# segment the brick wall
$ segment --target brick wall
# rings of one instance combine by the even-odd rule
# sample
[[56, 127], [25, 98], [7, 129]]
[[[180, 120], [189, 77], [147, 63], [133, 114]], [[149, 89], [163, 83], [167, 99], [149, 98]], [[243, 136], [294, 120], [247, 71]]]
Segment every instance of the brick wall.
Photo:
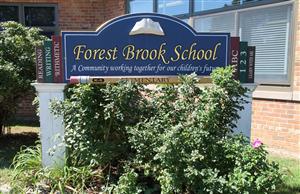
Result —
[[104, 21], [107, 21], [113, 18], [121, 15], [126, 13], [126, 0], [104, 0], [105, 4], [104, 2], [105, 7], [104, 12]]
[[29, 93], [25, 95], [24, 96], [20, 101], [19, 100], [18, 107], [16, 113], [15, 120], [20, 121], [38, 121], [38, 118], [36, 114], [36, 107], [32, 105], [32, 103], [35, 97], [35, 94], [33, 93]]
[[266, 144], [270, 152], [275, 154], [288, 156], [300, 159], [300, 3], [296, 0], [295, 3], [294, 12], [296, 16], [295, 19], [294, 27], [296, 31], [293, 43], [294, 43], [294, 55], [292, 55], [292, 71], [291, 78], [292, 76], [291, 87], [292, 101], [257, 99], [254, 99], [252, 113], [252, 124], [251, 137], [252, 139], [259, 138]]
[[94, 30], [99, 24], [103, 23], [103, 11], [102, 0], [94, 1], [78, 0], [74, 1], [70, 0], [64, 0], [62, 1], [58, 1], [59, 23], [60, 29], [63, 30], [81, 30], [85, 29], [90, 30]]
[[28, 3], [41, 4], [45, 3], [50, 4], [57, 4], [58, 6], [59, 26], [61, 30], [94, 30], [98, 28], [101, 24], [110, 19], [117, 16], [125, 13], [125, 9], [126, 5], [125, 0], [0, 0], [0, 3]]
[[252, 139], [258, 138], [264, 142], [270, 152], [274, 154], [283, 155], [292, 157], [296, 158], [300, 158], [300, 102], [283, 101], [275, 100], [268, 100], [256, 99], [253, 101], [252, 116], [252, 128], [251, 135]]

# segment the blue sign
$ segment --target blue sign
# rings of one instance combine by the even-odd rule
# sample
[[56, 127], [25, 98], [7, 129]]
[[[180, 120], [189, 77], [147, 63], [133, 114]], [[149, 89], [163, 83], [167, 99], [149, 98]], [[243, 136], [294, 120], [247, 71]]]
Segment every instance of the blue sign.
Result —
[[135, 76], [133, 77], [176, 76], [183, 74], [190, 74], [194, 72], [199, 76], [209, 76], [213, 69], [217, 67], [224, 67], [228, 65], [230, 33], [198, 33], [187, 24], [180, 20], [169, 16], [158, 14], [146, 13], [144, 14], [134, 14], [122, 16], [114, 19], [106, 23], [94, 32], [62, 32], [63, 48], [63, 58], [65, 70], [65, 80], [68, 82], [72, 76], [126, 77]]

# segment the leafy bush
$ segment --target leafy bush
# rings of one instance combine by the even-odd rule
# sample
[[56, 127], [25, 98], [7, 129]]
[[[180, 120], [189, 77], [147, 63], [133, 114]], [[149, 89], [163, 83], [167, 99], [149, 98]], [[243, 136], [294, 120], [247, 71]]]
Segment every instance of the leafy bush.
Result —
[[30, 27], [32, 28], [25, 27], [15, 22], [4, 22], [0, 23], [0, 27], [2, 30], [0, 33], [0, 134], [3, 126], [12, 115], [14, 113], [16, 106], [16, 101], [31, 89], [30, 84], [35, 78], [35, 51], [35, 46], [41, 44], [45, 37], [40, 35], [40, 30], [37, 28]]
[[53, 105], [56, 114], [60, 114], [64, 116], [65, 130], [65, 140], [68, 151], [69, 157], [68, 164], [74, 166], [78, 166], [94, 164], [104, 167], [109, 165], [117, 165], [122, 160], [126, 160], [131, 152], [127, 139], [126, 126], [134, 125], [138, 122], [140, 115], [144, 112], [142, 103], [143, 97], [140, 92], [141, 87], [136, 84], [131, 84], [127, 82], [121, 82], [118, 86], [108, 85], [104, 86], [94, 85], [82, 85], [75, 87], [69, 89], [69, 98], [62, 103], [60, 102]]
[[196, 86], [196, 80], [194, 76], [183, 77], [181, 85], [164, 87], [154, 92], [150, 101], [154, 112], [153, 116], [140, 122], [132, 127], [127, 127], [129, 135], [129, 142], [136, 153], [132, 165], [134, 169], [143, 169], [142, 175], [147, 175], [158, 181], [161, 187], [161, 193], [242, 193], [272, 190], [280, 181], [277, 165], [268, 163], [266, 159], [266, 152], [263, 148], [253, 149], [246, 139], [232, 134], [231, 130], [235, 125], [235, 121], [239, 118], [237, 112], [243, 108], [239, 105], [244, 102], [242, 98], [246, 91], [239, 83], [231, 78], [233, 71], [229, 68], [216, 70], [212, 75], [214, 86], [201, 89]]
[[[264, 146], [258, 140], [254, 145], [250, 145], [249, 140], [240, 135], [235, 135], [231, 132], [238, 118], [238, 111], [242, 109], [243, 98], [247, 90], [236, 81], [232, 79], [232, 68], [228, 67], [224, 69], [217, 69], [212, 73], [213, 83], [210, 87], [201, 87], [196, 84], [197, 80], [195, 75], [181, 77], [182, 84], [176, 85], [165, 85], [155, 90], [148, 90], [138, 84], [127, 82], [121, 82], [115, 85], [98, 86], [94, 85], [79, 85], [69, 89], [68, 98], [63, 102], [57, 102], [53, 105], [55, 114], [63, 115], [66, 129], [65, 139], [68, 150], [68, 168], [83, 168], [87, 166], [96, 171], [93, 176], [99, 175], [98, 183], [93, 189], [101, 192], [122, 194], [141, 193], [224, 193], [229, 194], [242, 193], [271, 192], [282, 181], [277, 164], [268, 162]], [[60, 181], [60, 184], [69, 184], [72, 188], [76, 188], [76, 183]], [[83, 181], [81, 190], [88, 190], [87, 182]], [[77, 176], [77, 172], [71, 171]], [[61, 186], [62, 190], [67, 187]], [[65, 176], [66, 172], [61, 176]]]

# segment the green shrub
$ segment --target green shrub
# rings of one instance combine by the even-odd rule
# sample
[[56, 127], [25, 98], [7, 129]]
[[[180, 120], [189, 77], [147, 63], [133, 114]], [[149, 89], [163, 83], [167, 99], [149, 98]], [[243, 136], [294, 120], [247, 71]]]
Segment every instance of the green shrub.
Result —
[[74, 166], [91, 165], [89, 164], [98, 165], [104, 167], [110, 165], [118, 165], [119, 161], [126, 160], [131, 152], [127, 139], [126, 127], [134, 125], [139, 121], [140, 115], [144, 114], [141, 91], [141, 87], [137, 84], [131, 84], [127, 82], [123, 82], [114, 86], [109, 84], [105, 86], [93, 85], [80, 85], [69, 89], [69, 98], [62, 103], [59, 102], [53, 105], [56, 114], [60, 114], [64, 116], [65, 127], [66, 131], [65, 136], [65, 140], [69, 157], [68, 164]]
[[3, 125], [7, 124], [8, 119], [12, 116], [14, 112], [17, 105], [16, 101], [25, 95], [28, 91], [32, 90], [30, 84], [35, 78], [35, 46], [42, 44], [42, 41], [46, 39], [45, 37], [40, 35], [40, 31], [38, 28], [30, 27], [25, 27], [15, 22], [2, 22], [0, 25], [1, 30], [0, 33], [0, 132], [1, 134]]
[[142, 192], [142, 190], [138, 185], [137, 180], [138, 182], [138, 174], [132, 170], [128, 171], [130, 172], [125, 172], [119, 179], [118, 184], [114, 191], [115, 193], [122, 194], [138, 194]]
[[243, 97], [246, 91], [238, 82], [232, 79], [232, 68], [217, 69], [212, 75], [214, 85], [203, 89], [196, 86], [195, 76], [183, 77], [181, 85], [164, 87], [156, 91], [150, 101], [155, 112], [154, 116], [144, 120], [132, 127], [128, 127], [129, 141], [136, 153], [133, 161], [132, 168], [143, 169], [147, 175], [158, 181], [161, 186], [161, 193], [242, 193], [273, 190], [280, 181], [280, 176], [277, 165], [268, 163], [266, 159], [266, 151], [262, 148], [254, 149], [246, 139], [232, 134], [231, 130], [234, 126], [235, 121], [239, 118], [237, 112], [243, 107], [239, 106], [244, 102]]

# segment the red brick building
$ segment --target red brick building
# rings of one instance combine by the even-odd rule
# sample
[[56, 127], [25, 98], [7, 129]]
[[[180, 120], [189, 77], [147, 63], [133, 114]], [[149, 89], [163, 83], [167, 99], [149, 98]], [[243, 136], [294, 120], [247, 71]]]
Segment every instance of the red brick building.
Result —
[[[112, 18], [126, 13], [143, 12], [157, 12], [176, 16], [189, 23], [198, 31], [230, 32], [232, 36], [240, 36], [244, 40], [257, 47], [256, 78], [255, 82], [259, 84], [253, 95], [252, 124], [251, 138], [260, 138], [268, 147], [272, 153], [300, 158], [300, 3], [296, 0], [229, 0], [217, 1], [189, 0], [66, 0], [0, 0], [0, 21], [15, 20], [29, 26], [36, 26], [41, 27], [46, 35], [59, 34], [61, 30], [94, 30], [101, 24]], [[28, 113], [24, 114], [24, 107], [18, 111], [25, 116], [32, 112], [29, 106], [25, 108]]]

